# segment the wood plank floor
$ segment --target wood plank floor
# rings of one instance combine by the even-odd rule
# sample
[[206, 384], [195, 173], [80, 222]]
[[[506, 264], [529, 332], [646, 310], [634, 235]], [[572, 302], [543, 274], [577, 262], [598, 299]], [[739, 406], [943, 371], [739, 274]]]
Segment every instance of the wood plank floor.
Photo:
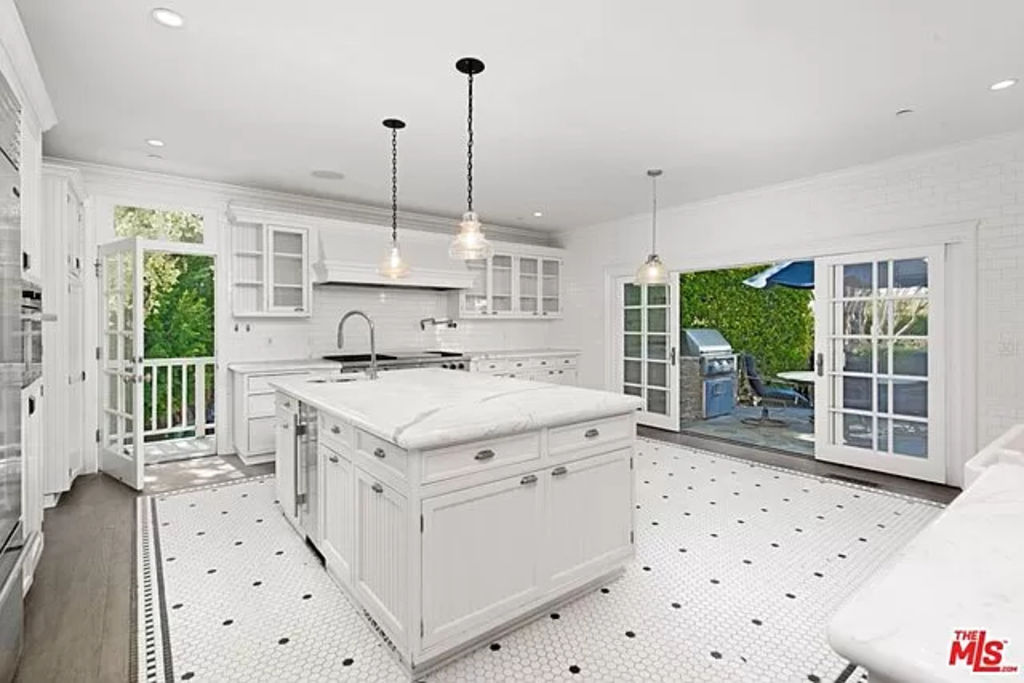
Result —
[[[63, 495], [59, 505], [45, 512], [44, 525], [45, 544], [33, 585], [25, 601], [24, 651], [16, 679], [19, 683], [70, 682], [120, 682], [130, 681], [131, 611], [136, 492], [101, 473], [78, 477], [70, 491]], [[147, 468], [147, 491], [161, 491], [272, 472], [273, 464], [245, 467], [234, 455], [199, 459], [186, 463]]]

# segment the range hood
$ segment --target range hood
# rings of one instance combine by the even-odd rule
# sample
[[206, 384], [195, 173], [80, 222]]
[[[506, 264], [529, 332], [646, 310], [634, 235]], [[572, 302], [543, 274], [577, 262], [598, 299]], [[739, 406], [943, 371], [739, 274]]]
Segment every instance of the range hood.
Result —
[[391, 279], [377, 273], [377, 265], [389, 245], [388, 230], [376, 229], [370, 230], [320, 230], [318, 256], [313, 264], [313, 282], [314, 286], [347, 285], [378, 286], [443, 290], [470, 289], [477, 277], [463, 262], [451, 259], [448, 254], [449, 235], [408, 230], [399, 234], [403, 253], [410, 266], [410, 273], [405, 278]]

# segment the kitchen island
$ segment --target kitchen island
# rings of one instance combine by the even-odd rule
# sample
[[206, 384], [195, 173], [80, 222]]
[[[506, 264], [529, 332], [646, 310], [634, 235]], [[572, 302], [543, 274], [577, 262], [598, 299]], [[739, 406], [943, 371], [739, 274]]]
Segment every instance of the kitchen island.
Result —
[[633, 456], [638, 398], [591, 390], [446, 370], [428, 369], [389, 372], [374, 380], [337, 377], [330, 381], [293, 378], [273, 382], [277, 392], [277, 490], [284, 515], [323, 555], [326, 569], [356, 602], [410, 672], [420, 675], [616, 576], [633, 557]]

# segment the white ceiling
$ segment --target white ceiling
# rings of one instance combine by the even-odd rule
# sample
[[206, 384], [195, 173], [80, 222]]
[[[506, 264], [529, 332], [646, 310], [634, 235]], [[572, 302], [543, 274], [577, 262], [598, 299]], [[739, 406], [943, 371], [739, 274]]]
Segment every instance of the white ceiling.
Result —
[[[663, 166], [662, 204], [672, 204], [790, 179], [1021, 127], [1024, 117], [1024, 84], [998, 93], [987, 89], [996, 80], [1024, 75], [1024, 3], [1019, 0], [690, 0], [630, 1], [564, 0], [372, 2], [249, 0], [16, 0], [61, 122], [45, 139], [48, 155], [381, 205], [388, 202], [389, 138], [379, 121], [393, 115], [409, 122], [401, 137], [401, 202], [410, 209], [455, 215], [464, 209], [465, 80], [452, 66], [460, 56], [478, 55], [488, 66], [477, 82], [476, 204], [485, 222], [551, 228], [589, 224], [644, 211], [649, 203], [645, 168]], [[154, 23], [148, 12], [161, 4], [185, 15], [185, 28], [171, 31]], [[150, 137], [165, 139], [164, 160], [148, 159]], [[315, 168], [344, 172], [344, 181], [313, 178]], [[898, 118], [893, 113], [904, 106], [917, 112]]]

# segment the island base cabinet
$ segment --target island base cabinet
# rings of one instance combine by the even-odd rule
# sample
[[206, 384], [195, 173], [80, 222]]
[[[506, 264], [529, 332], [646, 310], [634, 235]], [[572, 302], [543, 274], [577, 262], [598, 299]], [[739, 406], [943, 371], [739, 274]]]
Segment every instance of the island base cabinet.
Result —
[[280, 403], [276, 408], [275, 421], [275, 476], [276, 498], [287, 520], [298, 530], [298, 524], [295, 493], [297, 457], [295, 432], [296, 424], [296, 413]]
[[321, 445], [318, 459], [322, 467], [322, 488], [321, 539], [319, 549], [323, 555], [327, 569], [346, 585], [350, 584], [353, 535], [353, 468], [350, 460], [332, 449]]
[[543, 480], [539, 475], [531, 474], [505, 479], [424, 500], [422, 504], [423, 522], [422, 544], [423, 626], [422, 647], [428, 648], [447, 639], [488, 625], [521, 604], [538, 596], [541, 590], [540, 552], [543, 542], [542, 516]]
[[358, 598], [396, 643], [408, 643], [406, 606], [408, 601], [408, 530], [407, 503], [405, 497], [359, 467], [354, 467], [356, 548], [353, 581], [353, 588]]
[[553, 584], [569, 583], [592, 574], [604, 564], [617, 561], [632, 552], [632, 449], [628, 448], [568, 463], [548, 470], [549, 481], [547, 489], [548, 501], [546, 557], [548, 580]]

